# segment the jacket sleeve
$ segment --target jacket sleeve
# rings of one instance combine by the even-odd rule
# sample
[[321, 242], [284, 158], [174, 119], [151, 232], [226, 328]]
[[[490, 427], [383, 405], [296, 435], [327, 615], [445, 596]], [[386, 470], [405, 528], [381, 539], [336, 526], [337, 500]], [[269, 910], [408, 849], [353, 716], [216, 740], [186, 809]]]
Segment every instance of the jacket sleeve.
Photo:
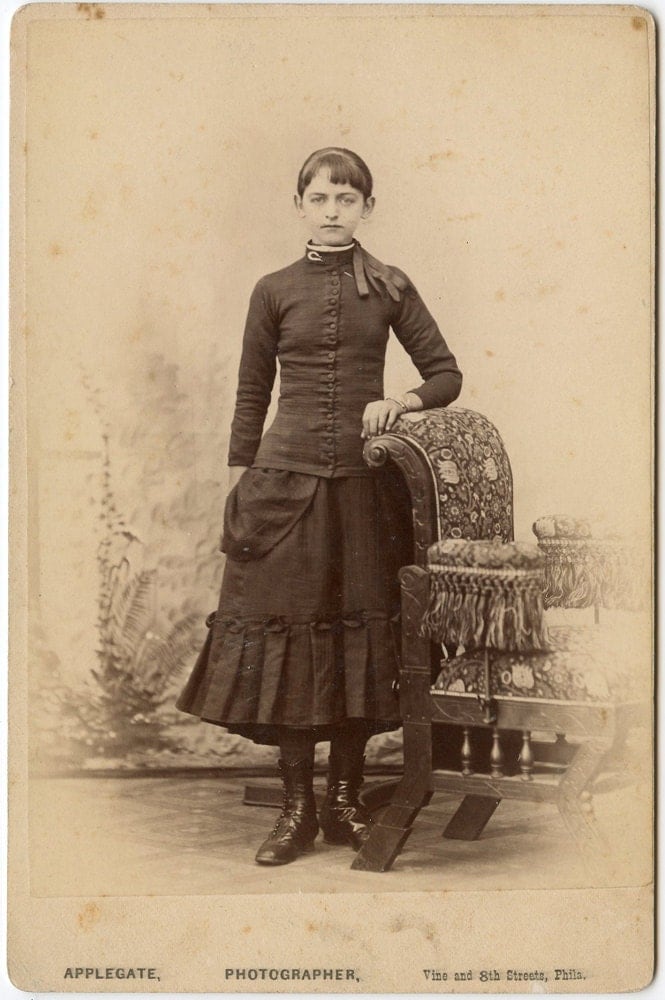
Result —
[[228, 461], [229, 466], [252, 466], [259, 445], [275, 379], [278, 336], [278, 329], [270, 304], [268, 293], [261, 279], [254, 289], [251, 296], [244, 334], [234, 415], [232, 422]]
[[403, 272], [397, 272], [409, 283], [396, 306], [391, 325], [398, 339], [409, 355], [424, 381], [420, 387], [408, 390], [421, 398], [424, 409], [446, 406], [457, 398], [461, 390], [462, 376], [454, 356], [447, 345], [436, 323], [415, 288]]

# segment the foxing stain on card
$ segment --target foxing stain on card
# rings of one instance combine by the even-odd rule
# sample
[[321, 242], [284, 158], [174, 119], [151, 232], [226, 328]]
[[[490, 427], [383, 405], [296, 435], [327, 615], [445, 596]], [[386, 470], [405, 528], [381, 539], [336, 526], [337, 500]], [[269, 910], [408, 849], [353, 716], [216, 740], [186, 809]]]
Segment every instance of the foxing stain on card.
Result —
[[467, 79], [462, 79], [459, 84], [453, 85], [449, 88], [449, 95], [453, 97], [457, 97], [462, 95], [465, 87], [467, 83]]
[[77, 3], [77, 10], [81, 13], [86, 15], [88, 19], [94, 18], [97, 19], [104, 19], [106, 11], [100, 6], [96, 4], [82, 3]]
[[80, 929], [84, 931], [90, 931], [99, 920], [101, 916], [101, 911], [98, 905], [93, 902], [86, 904], [77, 917], [77, 922]]
[[451, 159], [459, 155], [453, 150], [449, 148], [445, 150], [431, 153], [426, 160], [416, 160], [415, 165], [416, 169], [420, 169], [427, 167], [432, 170], [437, 170], [440, 165], [441, 161]]

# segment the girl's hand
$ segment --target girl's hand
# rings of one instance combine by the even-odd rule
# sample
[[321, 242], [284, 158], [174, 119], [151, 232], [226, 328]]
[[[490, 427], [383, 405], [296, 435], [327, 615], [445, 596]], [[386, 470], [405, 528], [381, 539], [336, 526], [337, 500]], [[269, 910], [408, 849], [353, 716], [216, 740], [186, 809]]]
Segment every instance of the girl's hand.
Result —
[[228, 492], [231, 492], [237, 484], [242, 475], [247, 469], [249, 467], [239, 466], [231, 466], [229, 469], [229, 485]]
[[400, 415], [406, 411], [397, 401], [390, 399], [384, 399], [371, 402], [366, 405], [363, 416], [363, 429], [360, 437], [366, 440], [373, 436], [390, 430]]

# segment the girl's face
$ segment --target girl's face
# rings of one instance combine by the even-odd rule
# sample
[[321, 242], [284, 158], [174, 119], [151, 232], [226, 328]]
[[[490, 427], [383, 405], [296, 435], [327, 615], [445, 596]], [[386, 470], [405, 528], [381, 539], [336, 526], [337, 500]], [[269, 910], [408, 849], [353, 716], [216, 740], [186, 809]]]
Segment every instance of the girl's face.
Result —
[[295, 203], [300, 217], [304, 219], [314, 242], [326, 246], [343, 246], [351, 242], [355, 231], [361, 220], [369, 217], [374, 206], [374, 197], [365, 200], [363, 193], [347, 183], [336, 184], [331, 182], [327, 171], [319, 171], [313, 178], [301, 197], [295, 195]]

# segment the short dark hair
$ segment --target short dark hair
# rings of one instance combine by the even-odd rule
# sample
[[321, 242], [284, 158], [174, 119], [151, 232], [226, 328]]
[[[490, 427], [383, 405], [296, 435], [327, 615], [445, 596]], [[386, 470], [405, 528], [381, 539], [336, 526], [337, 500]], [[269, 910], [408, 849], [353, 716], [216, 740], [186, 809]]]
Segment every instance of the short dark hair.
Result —
[[327, 147], [316, 151], [309, 156], [303, 165], [298, 176], [297, 188], [298, 194], [301, 197], [315, 175], [322, 169], [329, 171], [330, 181], [336, 184], [347, 183], [363, 193], [365, 200], [372, 196], [373, 179], [370, 171], [365, 162], [353, 151], [339, 147]]

